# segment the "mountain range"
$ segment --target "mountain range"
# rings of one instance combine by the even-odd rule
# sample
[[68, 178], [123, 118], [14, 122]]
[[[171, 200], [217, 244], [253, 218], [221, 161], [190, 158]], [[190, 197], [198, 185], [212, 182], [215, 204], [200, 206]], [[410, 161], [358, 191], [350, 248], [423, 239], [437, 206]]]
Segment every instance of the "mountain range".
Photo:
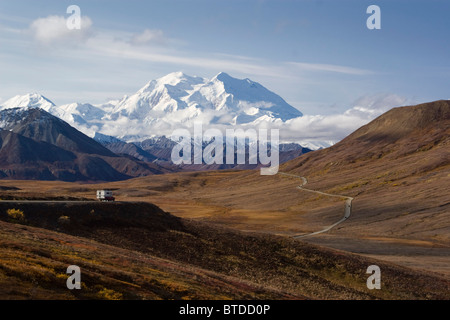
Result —
[[[200, 121], [206, 126], [216, 125], [231, 129], [243, 124], [253, 128], [262, 122], [285, 121], [302, 116], [301, 112], [289, 105], [279, 96], [249, 79], [235, 79], [225, 73], [220, 73], [211, 79], [190, 76], [177, 72], [148, 83], [135, 94], [101, 105], [94, 105], [87, 103], [75, 103], [59, 106], [40, 94], [34, 93], [11, 98], [0, 107], [0, 125], [2, 141], [0, 152], [0, 176], [6, 178], [77, 181], [98, 180], [110, 181], [127, 179], [132, 177], [184, 170], [241, 169], [254, 169], [260, 165], [235, 165], [186, 165], [174, 166], [171, 161], [171, 151], [176, 143], [161, 133]], [[311, 150], [294, 143], [280, 145], [280, 163], [285, 162]], [[201, 148], [208, 146], [205, 140]]]
[[57, 106], [48, 99], [36, 93], [14, 97], [3, 103], [0, 109], [23, 108], [40, 108], [65, 121], [87, 135], [93, 137], [98, 133], [115, 137], [126, 142], [142, 141], [157, 136], [170, 135], [173, 130], [182, 126], [190, 127], [195, 122], [202, 122], [204, 126], [231, 126], [242, 125], [254, 128], [265, 122], [284, 121], [303, 116], [301, 112], [287, 103], [278, 95], [265, 88], [260, 84], [249, 79], [236, 79], [222, 72], [210, 79], [186, 75], [181, 72], [174, 72], [156, 80], [152, 80], [134, 94], [130, 96], [126, 96], [119, 100], [97, 105], [86, 103], [75, 103]]

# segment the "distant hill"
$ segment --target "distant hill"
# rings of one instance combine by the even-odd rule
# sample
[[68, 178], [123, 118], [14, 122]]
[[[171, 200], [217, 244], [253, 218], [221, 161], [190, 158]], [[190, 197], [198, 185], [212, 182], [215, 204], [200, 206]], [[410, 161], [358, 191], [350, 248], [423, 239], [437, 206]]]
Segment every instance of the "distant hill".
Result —
[[60, 147], [67, 151], [101, 155], [111, 157], [117, 157], [114, 153], [105, 148], [94, 140], [85, 135], [62, 120], [39, 108], [16, 108], [12, 109], [7, 109], [0, 112], [0, 122], [1, 126], [4, 130], [8, 130], [37, 141], [43, 141]]
[[[311, 188], [336, 194], [343, 194], [355, 197], [352, 217], [346, 225], [345, 230], [362, 236], [388, 234], [393, 236], [450, 243], [450, 200], [448, 192], [450, 186], [450, 101], [442, 100], [413, 106], [394, 108], [356, 131], [332, 147], [307, 154], [291, 161], [282, 166], [280, 170], [308, 177]], [[370, 225], [370, 229], [360, 228], [364, 225]]]
[[[428, 171], [450, 164], [450, 150], [448, 146], [450, 139], [450, 100], [442, 100], [413, 106], [394, 108], [359, 129], [332, 147], [314, 152], [286, 163], [283, 169], [288, 171], [306, 174], [312, 174], [323, 169], [331, 169], [328, 171], [337, 171], [344, 168], [357, 167], [362, 169], [354, 171], [353, 175], [363, 175], [367, 173], [367, 165], [377, 163], [378, 167], [382, 162], [386, 165], [385, 169], [392, 171], [396, 169], [409, 174]], [[408, 162], [404, 161], [407, 156], [415, 161]]]
[[[224, 143], [223, 153], [224, 155], [223, 164], [214, 164], [210, 165], [204, 164], [193, 164], [194, 160], [192, 154], [192, 164], [173, 165], [171, 158], [172, 149], [177, 143], [163, 136], [147, 139], [141, 142], [126, 143], [115, 138], [97, 134], [94, 139], [113, 152], [117, 154], [125, 155], [129, 155], [143, 161], [156, 163], [165, 167], [170, 168], [175, 171], [192, 171], [223, 170], [229, 169], [246, 170], [260, 168], [262, 164], [250, 164], [249, 158], [248, 145], [246, 147], [246, 164], [237, 164], [237, 151], [234, 152], [235, 163], [226, 164], [226, 153], [225, 140]], [[311, 150], [295, 143], [279, 144], [279, 159], [280, 163], [284, 163], [301, 155], [311, 151]], [[208, 144], [206, 141], [202, 146], [203, 151]], [[194, 143], [192, 142], [192, 151], [194, 148]]]
[[133, 177], [162, 173], [168, 171], [156, 164], [146, 163], [134, 158], [119, 156], [58, 118], [41, 109], [33, 108], [15, 108], [0, 111], [1, 144], [0, 153], [0, 177], [12, 179], [30, 179], [76, 181], [113, 181], [127, 179]]

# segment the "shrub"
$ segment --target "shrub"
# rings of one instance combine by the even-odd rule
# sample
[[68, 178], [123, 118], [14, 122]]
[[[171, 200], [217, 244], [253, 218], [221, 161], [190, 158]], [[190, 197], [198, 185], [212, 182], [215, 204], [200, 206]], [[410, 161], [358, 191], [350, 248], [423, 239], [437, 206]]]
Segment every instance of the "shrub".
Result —
[[100, 290], [97, 295], [100, 299], [111, 300], [122, 300], [123, 296], [122, 294], [111, 289], [104, 288]]
[[60, 216], [58, 219], [58, 224], [63, 225], [69, 225], [70, 223], [70, 217], [66, 216]]
[[12, 220], [14, 221], [21, 222], [25, 222], [25, 217], [24, 212], [18, 209], [8, 209], [7, 212], [8, 217]]

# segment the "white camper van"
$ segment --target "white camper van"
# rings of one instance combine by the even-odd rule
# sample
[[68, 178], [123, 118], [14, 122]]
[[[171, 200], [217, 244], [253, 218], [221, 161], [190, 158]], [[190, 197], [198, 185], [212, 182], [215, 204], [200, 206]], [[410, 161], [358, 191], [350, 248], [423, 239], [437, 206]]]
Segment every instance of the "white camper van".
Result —
[[97, 190], [97, 199], [99, 199], [101, 201], [115, 201], [115, 199], [113, 195], [113, 191], [109, 190]]

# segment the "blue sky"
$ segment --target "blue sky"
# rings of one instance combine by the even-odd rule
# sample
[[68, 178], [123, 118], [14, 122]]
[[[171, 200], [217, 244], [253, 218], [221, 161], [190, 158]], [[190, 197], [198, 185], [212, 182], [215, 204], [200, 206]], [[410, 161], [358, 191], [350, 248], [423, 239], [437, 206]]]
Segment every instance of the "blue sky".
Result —
[[[118, 1], [95, 0], [83, 1], [8, 1], [0, 0], [0, 103], [16, 95], [31, 92], [41, 93], [58, 105], [73, 102], [101, 103], [133, 93], [149, 81], [175, 71], [210, 78], [222, 70], [237, 78], [250, 78], [280, 95], [289, 103], [308, 115], [323, 115], [340, 114], [362, 102], [373, 108], [383, 103], [395, 105], [410, 102], [422, 102], [449, 98], [450, 68], [450, 0], [409, 1], [403, 0], [375, 1], [356, 0], [352, 1], [258, 1], [248, 0], [208, 1], [204, 0]], [[81, 30], [72, 33], [55, 29], [51, 24], [70, 16], [65, 11], [71, 3], [79, 6], [83, 17]], [[370, 30], [366, 27], [367, 7], [376, 3], [381, 9], [381, 30]]]

